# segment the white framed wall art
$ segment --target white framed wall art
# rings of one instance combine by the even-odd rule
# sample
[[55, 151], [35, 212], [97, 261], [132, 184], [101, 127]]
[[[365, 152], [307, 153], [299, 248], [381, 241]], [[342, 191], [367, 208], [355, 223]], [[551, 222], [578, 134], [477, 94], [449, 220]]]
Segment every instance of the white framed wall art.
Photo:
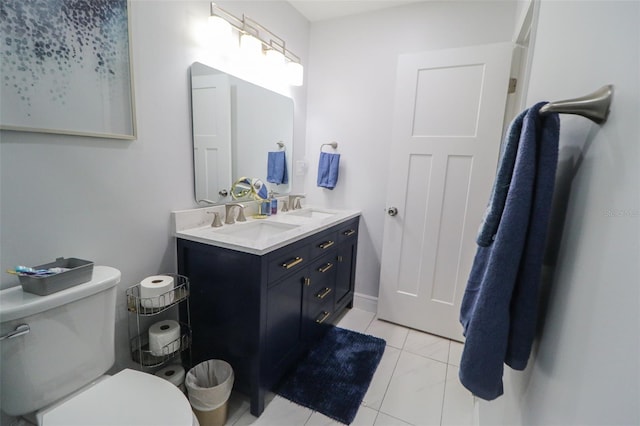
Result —
[[135, 109], [129, 27], [129, 5], [127, 0], [1, 0], [0, 5], [0, 128], [9, 130], [52, 133], [123, 139], [136, 139]]

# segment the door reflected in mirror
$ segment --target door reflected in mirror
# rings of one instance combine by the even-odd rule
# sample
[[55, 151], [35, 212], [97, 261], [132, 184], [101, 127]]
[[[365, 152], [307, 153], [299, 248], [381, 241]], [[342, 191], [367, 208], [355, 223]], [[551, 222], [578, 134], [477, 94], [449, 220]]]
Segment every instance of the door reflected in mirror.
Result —
[[[193, 134], [195, 198], [198, 203], [216, 204], [231, 202], [231, 183], [243, 176], [251, 176], [262, 180], [270, 190], [282, 194], [290, 192], [292, 181], [291, 164], [293, 157], [293, 100], [287, 97], [197, 62], [191, 65], [192, 116]], [[278, 184], [267, 181], [269, 152], [284, 151], [287, 183]]]

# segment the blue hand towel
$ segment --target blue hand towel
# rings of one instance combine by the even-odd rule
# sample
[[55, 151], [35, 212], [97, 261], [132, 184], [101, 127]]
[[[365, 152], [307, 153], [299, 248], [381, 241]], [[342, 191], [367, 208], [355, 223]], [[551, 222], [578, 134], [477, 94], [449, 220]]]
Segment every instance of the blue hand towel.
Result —
[[462, 302], [460, 317], [466, 338], [459, 370], [460, 382], [475, 395], [490, 401], [503, 393], [502, 375], [505, 362], [514, 369], [525, 369], [535, 333], [538, 290], [557, 162], [559, 131], [559, 119], [557, 114], [539, 116], [539, 110], [545, 103], [538, 103], [516, 118], [508, 133], [490, 203], [477, 241], [478, 247]]
[[268, 152], [267, 178], [267, 182], [278, 184], [288, 184], [288, 176], [287, 172], [285, 151], [277, 151], [275, 152]]
[[322, 152], [321, 151], [319, 161], [317, 182], [317, 186], [330, 189], [334, 189], [337, 183], [339, 168], [340, 154]]

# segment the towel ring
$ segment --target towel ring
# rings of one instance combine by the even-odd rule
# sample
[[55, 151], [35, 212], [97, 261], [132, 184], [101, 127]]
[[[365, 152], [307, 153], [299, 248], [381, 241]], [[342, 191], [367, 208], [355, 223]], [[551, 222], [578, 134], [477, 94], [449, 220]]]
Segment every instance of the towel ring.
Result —
[[283, 142], [281, 141], [280, 141], [276, 143], [279, 149], [281, 150], [285, 150], [285, 146]]
[[329, 146], [335, 150], [337, 149], [338, 145], [338, 143], [334, 141], [330, 143], [325, 143], [321, 145], [320, 150], [322, 153], [322, 148], [325, 146]]

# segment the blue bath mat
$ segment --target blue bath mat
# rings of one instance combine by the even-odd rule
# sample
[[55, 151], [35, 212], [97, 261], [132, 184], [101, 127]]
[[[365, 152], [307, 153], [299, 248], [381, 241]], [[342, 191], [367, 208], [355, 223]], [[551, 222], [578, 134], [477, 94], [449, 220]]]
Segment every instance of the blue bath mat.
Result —
[[344, 424], [350, 424], [354, 419], [385, 349], [386, 342], [382, 339], [333, 326], [310, 350], [308, 354], [283, 381], [276, 390], [278, 394], [289, 400], [323, 414]]

